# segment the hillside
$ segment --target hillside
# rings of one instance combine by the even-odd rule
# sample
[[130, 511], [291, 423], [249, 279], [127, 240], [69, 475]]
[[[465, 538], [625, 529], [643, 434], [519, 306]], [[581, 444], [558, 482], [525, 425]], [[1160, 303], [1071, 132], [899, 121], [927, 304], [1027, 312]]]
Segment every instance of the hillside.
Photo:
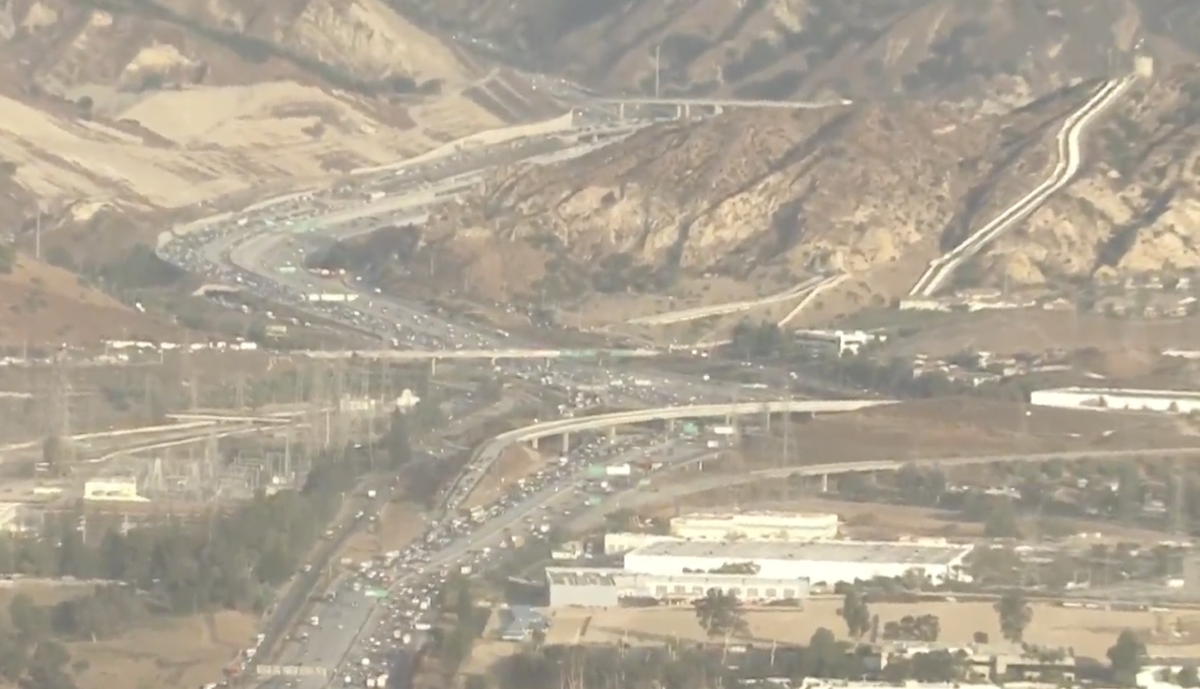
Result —
[[0, 320], [0, 345], [37, 344], [81, 344], [94, 346], [99, 338], [141, 338], [178, 340], [184, 329], [174, 326], [168, 326], [156, 319], [129, 308], [82, 281], [70, 272], [23, 256], [9, 264], [7, 257], [0, 266], [0, 308], [5, 316]]
[[579, 0], [395, 0], [409, 15], [472, 35], [476, 44], [538, 69], [562, 72], [601, 89], [647, 93], [653, 92], [655, 52], [659, 55], [661, 86], [666, 92], [715, 93], [751, 98], [822, 97], [832, 91], [842, 96], [875, 98], [894, 93], [1011, 100], [1049, 91], [1077, 77], [1094, 77], [1126, 66], [1137, 42], [1163, 64], [1193, 61], [1199, 49], [1194, 37], [1200, 34], [1200, 5], [1186, 0], [836, 0], [626, 0], [620, 3]]
[[[394, 161], [472, 132], [561, 110], [559, 103], [521, 97], [521, 80], [510, 71], [480, 66], [446, 42], [418, 28], [379, 0], [243, 0], [8, 0], [0, 14], [0, 165], [9, 184], [39, 198], [49, 209], [82, 198], [121, 202], [128, 208], [179, 207], [252, 185], [319, 178], [367, 165]], [[505, 94], [508, 109], [495, 107], [495, 89]]]
[[1049, 145], [1063, 116], [1081, 102], [1090, 84], [1051, 95], [1011, 114], [965, 119], [952, 107], [923, 102], [784, 112], [740, 111], [695, 124], [669, 123], [647, 128], [625, 141], [572, 161], [539, 168], [500, 170], [469, 198], [440, 212], [423, 232], [424, 248], [439, 250], [470, 275], [469, 284], [483, 294], [583, 296], [594, 293], [676, 293], [691, 279], [717, 285], [719, 277], [763, 293], [797, 283], [806, 275], [835, 270], [855, 272], [857, 299], [885, 302], [904, 293], [931, 258], [1039, 181], [1052, 163]]
[[1021, 229], [997, 243], [995, 250], [983, 260], [984, 275], [993, 282], [1006, 275], [1013, 286], [1096, 279], [1101, 281], [1141, 274], [1200, 270], [1200, 250], [1195, 231], [1200, 219], [1200, 67], [1178, 67], [1153, 82], [1143, 82], [1116, 107], [1089, 140], [1088, 156], [1092, 164], [1086, 174], [1032, 217]]

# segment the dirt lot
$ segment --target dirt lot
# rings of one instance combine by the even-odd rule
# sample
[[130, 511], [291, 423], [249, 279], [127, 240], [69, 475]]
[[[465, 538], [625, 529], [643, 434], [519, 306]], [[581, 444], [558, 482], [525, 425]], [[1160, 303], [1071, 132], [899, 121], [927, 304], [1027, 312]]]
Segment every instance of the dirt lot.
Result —
[[[223, 669], [239, 651], [250, 646], [258, 624], [257, 618], [240, 613], [224, 612], [212, 615], [157, 619], [147, 626], [124, 635], [92, 643], [81, 642], [67, 644], [73, 661], [87, 661], [87, 669], [75, 674], [80, 689], [154, 689], [195, 686], [219, 680]], [[67, 586], [35, 582], [21, 582], [0, 586], [0, 608], [6, 609], [14, 596], [23, 592], [42, 605], [50, 605], [70, 598], [87, 594], [90, 586]]]
[[911, 326], [922, 329], [915, 336], [892, 340], [888, 353], [900, 355], [923, 353], [934, 356], [951, 354], [970, 348], [1002, 353], [1041, 352], [1053, 349], [1071, 350], [1094, 347], [1133, 361], [1149, 361], [1165, 347], [1189, 348], [1200, 333], [1200, 318], [1137, 320], [1117, 319], [1091, 314], [1078, 315], [1073, 312], [1029, 310], [980, 312], [972, 314], [947, 314], [927, 312], [903, 312], [895, 310], [865, 312], [846, 321], [841, 327], [861, 327], [865, 328]]
[[[1178, 424], [1168, 417], [1132, 413], [1099, 413], [1094, 411], [1049, 409], [1017, 403], [966, 397], [907, 402], [848, 414], [834, 414], [792, 424], [790, 442], [792, 461], [807, 464], [905, 457], [920, 458], [999, 454], [1014, 452], [1048, 452], [1072, 450], [1186, 446], [1198, 444], [1197, 438], [1181, 434]], [[748, 462], [764, 461], [776, 466], [779, 460], [779, 447], [757, 451], [746, 449]], [[779, 436], [771, 445], [782, 445]]]
[[[588, 643], [609, 644], [625, 639], [629, 643], [661, 643], [673, 638], [701, 641], [704, 637], [691, 608], [668, 608], [595, 610], [571, 609], [548, 612], [553, 622], [546, 641], [553, 644]], [[1157, 628], [1159, 621], [1154, 613], [1099, 611], [1034, 605], [1032, 623], [1026, 634], [1026, 641], [1044, 645], [1073, 647], [1078, 654], [1102, 659], [1122, 629], [1128, 628], [1149, 634]], [[753, 643], [806, 643], [816, 629], [826, 627], [840, 636], [845, 636], [845, 625], [836, 612], [842, 601], [837, 599], [809, 601], [804, 610], [756, 610], [745, 613]], [[884, 622], [899, 619], [905, 615], [935, 614], [940, 618], [942, 631], [939, 642], [969, 644], [976, 630], [986, 632], [993, 644], [1002, 641], [997, 616], [990, 603], [935, 603], [914, 604], [875, 604], [870, 608]], [[1200, 637], [1185, 637], [1179, 643], [1163, 644], [1151, 638], [1148, 647], [1149, 652], [1179, 656], [1200, 652]], [[1200, 612], [1186, 611], [1165, 614], [1169, 623], [1179, 622], [1184, 629], [1200, 625]], [[586, 632], [579, 634], [586, 622]]]
[[493, 467], [481, 480], [479, 484], [463, 503], [462, 508], [467, 509], [488, 505], [500, 498], [511, 484], [536, 472], [548, 464], [550, 457], [531, 448], [519, 445], [512, 445], [505, 449]]
[[163, 620], [158, 623], [116, 638], [92, 643], [75, 643], [68, 645], [73, 659], [87, 661], [88, 669], [78, 674], [76, 680], [80, 689], [160, 689], [164, 687], [198, 686], [221, 679], [222, 671], [239, 651], [251, 645], [258, 621], [255, 617], [239, 613], [226, 612], [174, 620]]

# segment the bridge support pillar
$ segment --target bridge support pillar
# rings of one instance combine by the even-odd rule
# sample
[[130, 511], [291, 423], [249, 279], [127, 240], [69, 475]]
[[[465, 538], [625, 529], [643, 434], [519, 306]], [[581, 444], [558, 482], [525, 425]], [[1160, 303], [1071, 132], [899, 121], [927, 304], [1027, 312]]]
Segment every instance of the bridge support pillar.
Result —
[[829, 493], [829, 474], [822, 474], [821, 479], [821, 493]]
[[684, 119], [685, 113], [685, 107], [681, 105], [676, 105], [676, 119]]
[[767, 434], [769, 434], [771, 430], [771, 415], [770, 411], [764, 411], [764, 428]]
[[436, 376], [437, 368], [437, 359], [432, 357], [430, 359], [430, 377]]
[[539, 447], [539, 438], [533, 438], [530, 442], [531, 447], [536, 451]]
[[618, 103], [618, 116], [619, 120], [624, 121], [626, 118], [626, 114], [625, 103]]
[[561, 440], [562, 454], [565, 455], [569, 455], [570, 451], [570, 437], [569, 433], [564, 433]]
[[610, 443], [615, 443], [617, 436], [617, 426], [611, 426], [608, 430], [608, 439]]

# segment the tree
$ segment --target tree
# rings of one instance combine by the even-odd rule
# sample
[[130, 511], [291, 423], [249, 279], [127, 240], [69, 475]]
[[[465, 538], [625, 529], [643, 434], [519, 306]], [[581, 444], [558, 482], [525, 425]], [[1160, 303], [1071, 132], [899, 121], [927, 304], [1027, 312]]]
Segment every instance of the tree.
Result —
[[1006, 499], [993, 499], [988, 501], [988, 511], [985, 519], [984, 534], [990, 538], [1011, 538], [1020, 536], [1020, 530], [1017, 522], [1012, 500]]
[[839, 612], [846, 623], [849, 636], [857, 639], [862, 637], [871, 629], [872, 619], [870, 611], [865, 599], [857, 588], [851, 588], [845, 595], [842, 608]]
[[1200, 686], [1200, 673], [1195, 665], [1184, 665], [1175, 678], [1175, 683], [1183, 687], [1192, 688]]
[[406, 465], [411, 461], [413, 457], [407, 416], [398, 409], [392, 412], [387, 434], [384, 439], [384, 444], [388, 455], [389, 467], [397, 469]]
[[1141, 511], [1144, 499], [1143, 494], [1144, 487], [1140, 469], [1137, 464], [1130, 462], [1124, 462], [1119, 465], [1118, 476], [1118, 483], [1116, 499], [1116, 509], [1118, 518], [1127, 521], [1135, 519]]
[[1001, 596], [994, 606], [999, 618], [1002, 635], [1011, 642], [1018, 643], [1022, 641], [1024, 632], [1032, 620], [1032, 610], [1026, 601], [1024, 594], [1020, 589], [1010, 589]]
[[747, 626], [742, 614], [740, 601], [736, 595], [728, 593], [716, 588], [710, 588], [704, 597], [693, 601], [693, 607], [698, 622], [710, 638], [745, 632]]
[[1126, 686], [1135, 686], [1136, 678], [1146, 656], [1146, 647], [1131, 629], [1125, 629], [1120, 634], [1116, 642], [1107, 652], [1114, 678], [1119, 683]]
[[9, 607], [9, 615], [14, 627], [27, 641], [36, 642], [45, 638], [49, 631], [49, 621], [45, 611], [38, 606], [27, 593], [18, 593], [11, 601]]

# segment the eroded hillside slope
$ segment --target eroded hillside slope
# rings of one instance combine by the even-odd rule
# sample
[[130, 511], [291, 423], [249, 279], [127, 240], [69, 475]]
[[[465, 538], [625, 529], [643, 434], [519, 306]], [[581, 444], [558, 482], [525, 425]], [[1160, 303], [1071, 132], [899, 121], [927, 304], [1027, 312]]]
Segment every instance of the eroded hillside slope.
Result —
[[1186, 0], [745, 0], [628, 0], [621, 2], [571, 0], [393, 0], [413, 16], [457, 28], [517, 59], [527, 60], [546, 70], [559, 69], [597, 86], [645, 93], [652, 90], [655, 52], [659, 51], [663, 87], [670, 91], [717, 92], [747, 97], [822, 97], [832, 91], [849, 97], [874, 97], [897, 92], [958, 97], [1015, 99], [1046, 92], [1077, 77], [1093, 77], [1127, 66], [1135, 46], [1166, 64], [1195, 59], [1200, 31], [1200, 4]]
[[458, 137], [518, 119], [558, 110], [558, 104], [523, 102], [502, 111], [483, 98], [495, 84], [511, 97], [512, 73], [479, 66], [441, 39], [417, 27], [379, 0], [240, 0], [5, 0], [0, 6], [0, 157], [9, 179], [51, 208], [82, 198], [122, 202], [131, 207], [175, 207], [252, 185], [325, 176], [372, 164], [395, 161]]
[[1142, 81], [1111, 113], [1088, 141], [1089, 167], [1082, 178], [1054, 198], [1021, 227], [1000, 241], [990, 255], [981, 259], [984, 277], [994, 281], [1007, 274], [1010, 283], [1031, 285], [1094, 278], [1107, 279], [1160, 271], [1200, 269], [1200, 106], [1200, 67], [1178, 67], [1152, 81]]
[[[1045, 98], [1013, 114], [963, 120], [953, 109], [922, 102], [805, 111], [731, 113], [697, 124], [671, 123], [648, 128], [629, 139], [576, 160], [542, 168], [501, 170], [466, 201], [441, 211], [424, 233], [425, 246], [445, 248], [472, 275], [471, 284], [490, 293], [669, 292], [682, 277], [721, 276], [758, 285], [786, 285], [817, 271], [853, 272], [873, 295], [888, 300], [910, 285], [928, 260], [1039, 182], [1052, 162], [1048, 145], [1064, 116], [1079, 104], [1091, 86], [1083, 86]], [[891, 286], [868, 284], [880, 272], [899, 275]]]

